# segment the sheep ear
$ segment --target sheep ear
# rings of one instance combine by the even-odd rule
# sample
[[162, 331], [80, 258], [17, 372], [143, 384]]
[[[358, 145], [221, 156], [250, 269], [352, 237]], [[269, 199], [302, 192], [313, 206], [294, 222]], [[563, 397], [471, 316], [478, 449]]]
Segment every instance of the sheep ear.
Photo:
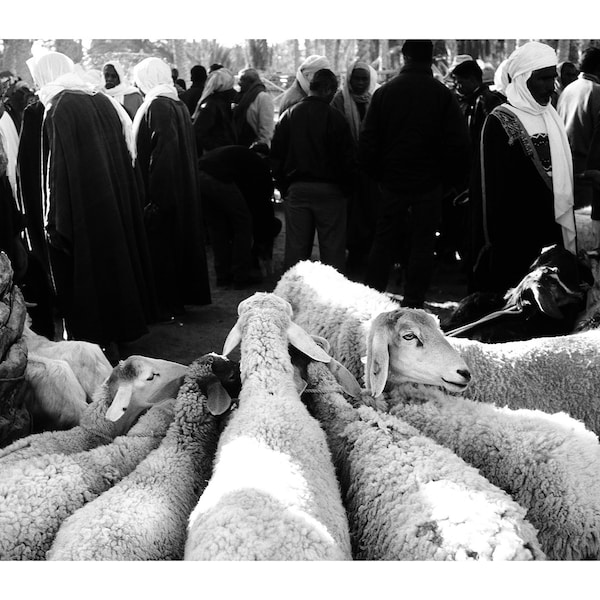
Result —
[[545, 314], [556, 319], [562, 319], [563, 315], [550, 291], [545, 287], [538, 285], [534, 285], [530, 287], [535, 301], [541, 311]]
[[242, 337], [240, 328], [238, 322], [237, 322], [230, 331], [225, 341], [222, 353], [225, 357], [226, 356], [231, 353], [241, 342]]
[[328, 366], [330, 370], [346, 393], [353, 398], [360, 396], [361, 388], [357, 380], [348, 369], [339, 362], [332, 358]]
[[327, 339], [323, 337], [316, 335], [311, 335], [311, 337], [320, 347], [324, 349], [325, 352], [330, 353], [330, 345]]
[[119, 385], [115, 395], [110, 405], [105, 414], [106, 419], [114, 422], [120, 419], [130, 404], [133, 391], [133, 383], [128, 383]]
[[232, 398], [222, 384], [218, 380], [207, 385], [207, 407], [210, 413], [214, 415], [220, 415], [226, 412], [230, 407], [232, 403]]
[[388, 375], [389, 367], [389, 350], [388, 327], [379, 325], [376, 320], [374, 322], [370, 337], [370, 343], [367, 349], [367, 379], [371, 394], [375, 397], [379, 396], [384, 390]]
[[310, 335], [294, 322], [290, 322], [287, 331], [288, 340], [290, 344], [312, 359], [320, 362], [329, 363], [331, 359], [328, 353], [323, 350], [312, 338]]

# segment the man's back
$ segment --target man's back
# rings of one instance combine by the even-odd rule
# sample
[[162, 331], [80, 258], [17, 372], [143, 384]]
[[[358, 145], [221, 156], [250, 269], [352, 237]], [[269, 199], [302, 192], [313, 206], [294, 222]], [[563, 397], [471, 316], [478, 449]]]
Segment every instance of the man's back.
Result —
[[447, 178], [444, 174], [450, 174], [450, 179], [454, 179], [459, 171], [464, 177], [464, 166], [468, 161], [468, 135], [465, 122], [457, 102], [450, 90], [433, 78], [430, 68], [416, 66], [403, 68], [398, 75], [375, 92], [364, 122], [364, 127], [359, 139], [359, 156], [366, 170], [382, 183], [393, 189], [431, 189]]
[[557, 110], [564, 122], [573, 155], [575, 172], [580, 172], [585, 169], [587, 157], [589, 150], [594, 129], [600, 121], [600, 84], [582, 74], [579, 78], [564, 89], [558, 100]]

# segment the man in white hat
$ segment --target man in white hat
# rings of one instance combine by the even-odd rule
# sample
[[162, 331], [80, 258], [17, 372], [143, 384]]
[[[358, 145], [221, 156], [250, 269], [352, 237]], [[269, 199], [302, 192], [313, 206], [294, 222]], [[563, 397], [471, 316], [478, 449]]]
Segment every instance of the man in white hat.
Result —
[[554, 88], [557, 60], [556, 52], [549, 45], [530, 41], [517, 49], [506, 64], [510, 82], [506, 89], [508, 102], [494, 109], [486, 121], [481, 138], [480, 168], [471, 191], [474, 264], [470, 291], [478, 290], [503, 292], [520, 281], [544, 246], [558, 244], [571, 252], [576, 253], [576, 235], [573, 208], [573, 174], [571, 152], [563, 123], [550, 101]]

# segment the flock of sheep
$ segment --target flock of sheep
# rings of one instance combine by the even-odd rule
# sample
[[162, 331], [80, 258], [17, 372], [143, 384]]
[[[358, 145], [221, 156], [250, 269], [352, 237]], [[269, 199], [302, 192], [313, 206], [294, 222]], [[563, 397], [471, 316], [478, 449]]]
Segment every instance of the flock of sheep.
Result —
[[[205, 354], [189, 366], [138, 356], [97, 370], [91, 402], [84, 401], [76, 426], [27, 436], [0, 450], [0, 559], [79, 560], [575, 560], [600, 559], [600, 422], [598, 358], [600, 330], [522, 341], [493, 344], [445, 336], [436, 318], [422, 310], [401, 308], [391, 297], [349, 280], [330, 267], [305, 260], [284, 273], [272, 294], [258, 293], [239, 303], [238, 318], [219, 353]], [[240, 365], [227, 358], [240, 345]]]

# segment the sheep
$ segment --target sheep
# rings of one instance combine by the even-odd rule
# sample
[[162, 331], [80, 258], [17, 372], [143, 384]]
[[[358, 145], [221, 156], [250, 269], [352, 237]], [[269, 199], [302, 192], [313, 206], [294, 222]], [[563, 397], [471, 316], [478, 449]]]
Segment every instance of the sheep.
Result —
[[292, 310], [288, 302], [272, 294], [258, 293], [240, 303], [238, 310], [239, 318], [225, 341], [223, 354], [227, 355], [241, 342], [241, 368], [242, 388], [237, 408], [220, 438], [212, 478], [190, 516], [184, 560], [342, 560], [351, 558], [348, 525], [324, 432], [302, 403], [294, 382], [294, 372], [288, 351], [288, 341], [314, 358], [328, 363], [331, 359], [306, 333], [291, 321]]
[[90, 342], [65, 340], [56, 342], [49, 340], [30, 329], [30, 319], [27, 318], [22, 335], [26, 342], [29, 354], [48, 359], [65, 361], [70, 367], [76, 380], [77, 380], [87, 399], [91, 399], [96, 389], [108, 376], [112, 370], [112, 366], [98, 345]]
[[331, 375], [319, 362], [309, 362], [305, 371], [308, 387], [304, 396], [310, 411], [321, 423], [326, 432], [339, 475], [351, 529], [354, 559], [379, 560], [540, 560], [545, 557], [539, 546], [534, 528], [525, 518], [525, 510], [449, 450], [437, 444], [397, 418], [379, 412], [368, 406], [352, 407], [342, 395]]
[[583, 422], [595, 434], [600, 435], [600, 408], [596, 399], [600, 396], [600, 375], [599, 364], [600, 330], [591, 330], [582, 333], [520, 341], [491, 344], [460, 338], [452, 338], [451, 343], [468, 364], [473, 377], [466, 396], [473, 400], [513, 408], [537, 409], [549, 413], [565, 412], [572, 417]]
[[3, 467], [0, 475], [0, 560], [44, 560], [60, 525], [69, 515], [125, 477], [160, 443], [173, 417], [173, 399], [157, 404], [141, 417], [126, 435], [117, 437], [112, 443], [72, 455], [56, 454], [45, 455], [15, 462]]
[[[422, 310], [402, 308], [387, 296], [362, 284], [350, 281], [332, 267], [317, 262], [303, 261], [290, 268], [282, 277], [273, 292], [291, 303], [295, 322], [309, 333], [324, 337], [330, 344], [333, 357], [340, 361], [358, 380], [378, 396], [387, 384], [404, 381], [418, 381], [442, 386], [452, 391], [462, 392], [467, 386], [471, 377], [467, 365], [444, 337], [436, 317]], [[376, 340], [373, 354], [364, 367], [362, 359], [365, 355], [369, 335]]]
[[223, 419], [231, 404], [232, 398], [239, 394], [240, 384], [238, 364], [216, 354], [207, 354], [192, 364], [178, 393], [175, 416], [160, 446], [154, 450], [122, 481], [77, 511], [63, 522], [47, 555], [47, 560], [151, 560], [182, 559], [188, 517], [211, 476], [212, 464]]
[[451, 450], [474, 467], [491, 482], [510, 494], [514, 500], [527, 509], [527, 518], [538, 530], [538, 538], [543, 551], [552, 560], [600, 559], [600, 479], [600, 447], [597, 436], [588, 430], [579, 422], [562, 413], [551, 415], [535, 410], [501, 408], [450, 395], [436, 388], [406, 384], [384, 394], [390, 413], [416, 428], [422, 433]]
[[442, 328], [448, 336], [460, 336], [484, 342], [502, 342], [568, 334], [572, 332], [578, 316], [585, 306], [586, 295], [594, 280], [588, 264], [562, 247], [554, 245], [543, 249], [531, 266], [529, 271], [516, 286], [503, 293], [489, 292], [476, 292], [463, 299], [452, 313], [442, 322]]
[[[596, 434], [600, 434], [600, 416], [594, 399], [600, 395], [600, 371], [595, 368], [600, 344], [600, 330], [581, 333], [513, 342], [488, 344], [461, 338], [450, 338], [446, 340], [461, 357], [471, 378], [466, 396], [474, 400], [519, 408], [539, 409], [549, 413], [564, 412], [581, 421]], [[311, 333], [324, 336], [331, 344], [332, 352], [356, 377], [361, 359], [366, 353], [364, 341], [369, 321], [374, 319], [381, 310], [391, 310], [393, 303], [385, 294], [345, 279], [332, 268], [318, 263], [303, 262], [286, 271], [274, 291], [289, 300], [295, 310], [294, 319]], [[390, 349], [390, 356], [395, 352], [393, 345], [402, 342], [396, 337]], [[377, 396], [378, 388], [370, 391]], [[434, 381], [420, 383], [440, 384]], [[334, 331], [324, 332], [325, 327]]]
[[[179, 382], [187, 368], [177, 363], [138, 356], [131, 356], [113, 368], [109, 376], [95, 392], [93, 402], [85, 407], [79, 425], [65, 431], [49, 431], [28, 436], [20, 439], [0, 450], [0, 467], [19, 460], [56, 453], [65, 454], [72, 454], [85, 451], [110, 442], [116, 437], [125, 433], [133, 422], [135, 415], [129, 414], [126, 421], [118, 421], [123, 415], [128, 403], [135, 391], [135, 397], [148, 399], [158, 391], [162, 395], [170, 395], [173, 382]], [[106, 418], [107, 413], [114, 416], [112, 421]]]

